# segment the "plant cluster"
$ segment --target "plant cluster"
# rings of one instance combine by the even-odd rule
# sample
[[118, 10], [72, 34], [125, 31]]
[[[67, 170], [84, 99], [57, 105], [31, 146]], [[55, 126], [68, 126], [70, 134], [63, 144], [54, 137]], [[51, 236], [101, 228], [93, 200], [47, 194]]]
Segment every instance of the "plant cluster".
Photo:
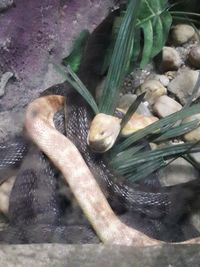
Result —
[[[74, 48], [69, 56], [65, 58], [63, 62], [66, 67], [66, 80], [84, 97], [95, 113], [99, 112], [113, 115], [115, 110], [120, 91], [125, 77], [138, 66], [142, 68], [154, 58], [162, 49], [166, 42], [171, 25], [176, 20], [188, 19], [188, 23], [194, 23], [198, 24], [198, 18], [200, 14], [183, 11], [171, 10], [174, 5], [169, 4], [168, 0], [130, 0], [120, 7], [120, 14], [113, 23], [112, 40], [105, 54], [102, 72], [107, 72], [104, 89], [98, 105], [87, 89], [75, 73], [78, 69], [85, 44], [89, 35], [88, 31], [82, 32], [74, 44]], [[185, 158], [197, 168], [200, 169], [198, 165], [190, 156], [191, 153], [200, 151], [200, 145], [198, 142], [194, 143], [185, 143], [174, 145], [168, 143], [163, 147], [148, 152], [145, 148], [147, 144], [140, 141], [145, 138], [149, 142], [155, 142], [157, 143], [176, 139], [180, 137], [184, 134], [199, 126], [199, 121], [194, 121], [187, 123], [180, 123], [184, 118], [200, 112], [200, 104], [191, 105], [192, 99], [200, 85], [200, 75], [193, 92], [191, 99], [183, 109], [156, 122], [124, 139], [119, 137], [116, 143], [107, 156], [112, 166], [119, 171], [119, 173], [132, 180], [138, 180], [146, 177], [153, 172], [165, 166], [170, 162], [180, 156]], [[143, 98], [142, 94], [131, 106], [122, 120], [121, 124], [124, 125], [135, 111]]]

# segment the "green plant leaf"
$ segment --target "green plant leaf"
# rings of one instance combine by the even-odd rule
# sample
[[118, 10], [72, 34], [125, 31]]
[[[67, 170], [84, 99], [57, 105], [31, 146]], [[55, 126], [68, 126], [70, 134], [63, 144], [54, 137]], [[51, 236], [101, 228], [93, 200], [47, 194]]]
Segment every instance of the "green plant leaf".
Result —
[[93, 97], [86, 87], [85, 86], [78, 77], [73, 71], [70, 66], [65, 67], [65, 70], [64, 70], [59, 66], [54, 64], [54, 65], [57, 70], [66, 80], [66, 81], [70, 83], [74, 89], [76, 89], [79, 94], [85, 99], [93, 110], [95, 114], [99, 113], [99, 111], [96, 103]]
[[113, 114], [114, 112], [117, 100], [122, 83], [127, 71], [131, 56], [134, 40], [134, 33], [137, 16], [137, 13], [139, 9], [140, 1], [138, 0], [131, 0], [128, 6], [127, 11], [123, 19], [117, 38], [114, 49], [105, 83], [105, 86], [100, 100], [99, 107], [100, 112], [108, 114]]
[[64, 66], [66, 66], [70, 65], [71, 69], [75, 72], [77, 72], [79, 68], [84, 50], [88, 39], [90, 35], [89, 31], [87, 30], [83, 30], [75, 40], [73, 44], [72, 50], [70, 54], [65, 58], [64, 58], [62, 62]]
[[178, 138], [176, 137], [181, 136], [196, 128], [200, 125], [200, 122], [197, 120], [195, 120], [190, 122], [182, 124], [181, 125], [176, 127], [172, 127], [172, 128], [166, 131], [157, 138], [155, 140], [156, 142], [174, 138]]
[[141, 93], [143, 94], [139, 95], [136, 99], [131, 105], [122, 119], [121, 124], [121, 129], [123, 129], [123, 128], [127, 123], [133, 114], [137, 109], [138, 107], [141, 103], [144, 98], [145, 94], [146, 93]]
[[174, 123], [187, 117], [195, 114], [200, 113], [200, 104], [196, 104], [192, 106], [187, 108], [183, 108], [183, 109], [177, 112], [167, 116], [166, 117], [159, 120], [143, 129], [139, 130], [133, 134], [125, 140], [120, 143], [115, 145], [113, 149], [113, 153], [117, 153], [123, 151], [134, 143], [149, 135], [161, 132], [162, 133], [172, 127]]
[[153, 29], [151, 21], [145, 21], [141, 26], [141, 28], [143, 32], [144, 40], [144, 44], [142, 52], [142, 59], [140, 63], [140, 67], [143, 68], [149, 61], [151, 57], [153, 45]]
[[168, 34], [172, 21], [172, 17], [167, 9], [168, 5], [168, 1], [152, 0], [154, 1], [143, 0], [141, 5], [141, 9], [139, 13], [138, 22], [136, 26], [140, 28], [143, 34], [144, 44], [141, 52], [142, 54], [140, 66], [142, 68], [155, 56], [160, 52], [166, 41]]
[[160, 162], [163, 167], [163, 162], [166, 162], [167, 165], [167, 160], [171, 159], [172, 158], [182, 156], [185, 154], [199, 152], [200, 150], [200, 144], [196, 142], [192, 142], [190, 143], [186, 143], [174, 145], [168, 145], [165, 147], [159, 148], [151, 151], [147, 151], [139, 152], [131, 157], [129, 157], [125, 158], [123, 154], [123, 153], [119, 156], [113, 159], [111, 162], [112, 167], [122, 175], [125, 175], [132, 174], [132, 177], [135, 171], [139, 169], [142, 170], [142, 164], [144, 169], [145, 167], [144, 174], [146, 169], [147, 170], [149, 166], [155, 171], [157, 165], [157, 169], [160, 166], [156, 164]]

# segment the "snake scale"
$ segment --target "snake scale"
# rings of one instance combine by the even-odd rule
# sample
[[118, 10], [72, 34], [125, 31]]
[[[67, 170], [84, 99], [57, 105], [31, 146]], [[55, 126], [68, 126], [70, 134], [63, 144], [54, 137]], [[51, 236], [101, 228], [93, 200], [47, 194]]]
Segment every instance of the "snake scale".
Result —
[[[166, 188], [161, 188], [158, 183], [154, 183], [149, 186], [147, 182], [135, 184], [127, 184], [122, 180], [116, 180], [116, 175], [104, 160], [102, 155], [93, 153], [87, 145], [87, 134], [90, 123], [93, 117], [92, 111], [81, 97], [70, 90], [66, 93], [64, 86], [61, 85], [50, 89], [44, 94], [56, 94], [67, 95], [65, 122], [62, 113], [57, 113], [55, 123], [64, 136], [64, 134], [75, 144], [91, 172], [101, 186], [111, 205], [115, 212], [119, 214], [124, 221], [129, 225], [153, 238], [166, 241], [180, 241], [198, 236], [199, 232], [189, 224], [187, 215], [192, 208], [198, 208], [198, 197], [200, 186], [199, 181], [193, 181], [189, 183]], [[21, 139], [16, 145], [13, 144], [9, 147], [11, 150], [5, 150], [5, 146], [0, 150], [1, 164], [5, 166], [5, 157], [10, 156], [13, 163], [13, 155], [20, 154], [17, 158], [16, 162], [18, 165], [24, 153], [28, 152], [19, 172], [10, 197], [9, 215], [10, 223], [8, 229], [0, 233], [0, 238], [1, 242], [16, 243], [53, 242], [65, 242], [69, 243], [78, 242], [97, 242], [99, 241], [90, 227], [88, 223], [73, 225], [68, 225], [62, 221], [62, 210], [57, 187], [59, 172], [52, 164], [37, 147], [25, 139]], [[91, 63], [91, 53], [85, 53], [86, 55], [80, 68], [79, 76], [94, 95], [93, 91], [100, 79], [99, 70], [94, 68], [94, 64]], [[113, 13], [95, 30], [101, 38], [105, 32], [105, 24], [107, 32], [106, 36], [109, 36], [113, 19]], [[95, 51], [95, 61], [99, 63], [106, 41], [102, 45], [97, 48], [101, 50], [101, 54]], [[98, 37], [94, 40], [99, 44]], [[90, 44], [88, 44], [88, 50], [90, 51]], [[96, 64], [97, 67], [102, 64]], [[37, 115], [37, 109], [34, 114]], [[31, 128], [30, 124], [27, 128]]]

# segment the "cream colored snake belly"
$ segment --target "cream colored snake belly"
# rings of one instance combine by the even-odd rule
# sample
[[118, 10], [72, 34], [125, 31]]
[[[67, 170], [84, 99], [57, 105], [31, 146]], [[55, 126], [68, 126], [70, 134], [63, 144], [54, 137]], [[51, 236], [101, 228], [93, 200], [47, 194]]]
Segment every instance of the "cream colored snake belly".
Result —
[[[105, 197], [96, 181], [75, 145], [66, 137], [56, 130], [54, 126], [53, 119], [54, 113], [62, 107], [64, 103], [64, 98], [60, 96], [51, 95], [53, 96], [42, 97], [34, 101], [28, 106], [25, 117], [25, 127], [28, 134], [37, 145], [49, 158], [62, 173], [71, 189], [80, 206], [100, 239], [104, 243], [123, 245], [144, 246], [164, 244], [164, 242], [150, 238], [144, 234], [136, 230], [129, 227], [120, 221], [114, 213], [108, 203]], [[196, 238], [180, 243], [183, 244], [189, 244], [200, 243], [200, 238]]]

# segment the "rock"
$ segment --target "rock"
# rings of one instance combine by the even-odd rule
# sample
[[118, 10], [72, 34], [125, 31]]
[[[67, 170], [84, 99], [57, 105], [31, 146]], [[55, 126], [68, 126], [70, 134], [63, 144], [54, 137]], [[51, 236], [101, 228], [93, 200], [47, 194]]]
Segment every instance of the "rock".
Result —
[[182, 105], [178, 103], [178, 102], [171, 98], [166, 95], [164, 95], [160, 97], [156, 100], [156, 102], [153, 107], [153, 111], [160, 117], [162, 118], [175, 112], [181, 110], [182, 106]]
[[[184, 69], [180, 71], [180, 72], [170, 83], [168, 87], [168, 89], [171, 93], [175, 94], [178, 99], [179, 99], [182, 105], [186, 104], [192, 93], [194, 87], [197, 81], [199, 73], [200, 72], [192, 70], [186, 69]], [[200, 95], [200, 90], [198, 90], [198, 92], [196, 96], [195, 96], [193, 100], [197, 99]]]
[[[42, 88], [46, 88], [45, 89], [50, 87], [56, 84], [63, 83], [66, 79], [66, 77], [61, 73], [59, 73], [55, 66], [51, 63], [49, 63], [47, 69], [46, 73], [45, 73], [43, 82], [42, 87]], [[63, 71], [63, 73], [65, 73], [65, 69], [60, 66], [60, 67]]]
[[154, 75], [149, 75], [151, 76], [147, 78], [152, 79], [159, 81], [164, 87], [167, 87], [170, 81], [168, 76], [167, 75], [153, 74]]
[[137, 90], [137, 94], [140, 93], [146, 92], [145, 98], [151, 105], [155, 103], [156, 99], [161, 96], [166, 94], [167, 92], [167, 90], [159, 81], [155, 80], [146, 80], [139, 88], [139, 90]]
[[13, 4], [13, 0], [1, 0], [0, 3], [0, 12], [5, 10], [12, 6]]
[[[117, 108], [121, 109], [125, 113], [133, 102], [136, 100], [137, 96], [138, 95], [130, 94], [126, 94], [122, 96], [119, 100], [117, 106]], [[146, 104], [142, 102], [137, 109], [136, 112], [140, 114], [147, 115], [147, 116], [151, 115], [151, 113], [148, 108]]]
[[196, 152], [198, 153], [193, 153], [189, 155], [192, 157], [199, 165], [200, 163], [200, 152]]
[[193, 214], [192, 215], [190, 219], [190, 220], [192, 224], [193, 225], [194, 225], [196, 229], [200, 232], [200, 212], [197, 212]]
[[192, 48], [189, 53], [188, 58], [188, 59], [192, 66], [196, 68], [200, 68], [200, 46], [196, 46]]
[[106, 245], [77, 245], [51, 244], [36, 244], [34, 245], [1, 245], [0, 250], [0, 260], [1, 266], [8, 267], [36, 267], [34, 266], [43, 267], [67, 266], [78, 267], [100, 267], [104, 266], [109, 267], [130, 267], [134, 265], [134, 267], [148, 266], [149, 267], [159, 267], [163, 266], [168, 267], [181, 267], [185, 266], [192, 267], [199, 267], [200, 258], [199, 249], [199, 245], [179, 245], [167, 244], [163, 246], [137, 247], [129, 247]]
[[179, 66], [180, 67], [182, 63], [182, 61], [179, 55], [179, 54], [174, 48], [165, 46], [162, 50], [162, 57], [160, 69], [164, 72], [167, 71], [171, 71], [178, 70]]
[[124, 127], [121, 132], [121, 135], [125, 137], [139, 130], [144, 128], [149, 125], [157, 121], [158, 119], [157, 117], [151, 116], [146, 116], [136, 113], [134, 113], [128, 122]]
[[[200, 141], [200, 126], [195, 129], [184, 135], [184, 139], [187, 141]], [[197, 114], [196, 114], [186, 118], [186, 119], [183, 120], [183, 123], [190, 122], [196, 120], [198, 120], [200, 123], [200, 113], [199, 113]]]
[[[173, 80], [177, 75], [177, 71], [168, 71], [164, 74], [169, 80], [169, 81]], [[169, 85], [169, 84], [168, 83], [168, 85]]]
[[[81, 1], [77, 0], [69, 1], [59, 1], [51, 0], [45, 1], [37, 0], [31, 1], [17, 0], [15, 8], [11, 8], [0, 16], [0, 25], [4, 25], [0, 29], [0, 70], [3, 72], [12, 71], [17, 79], [11, 83], [9, 82], [6, 87], [6, 93], [0, 99], [0, 112], [10, 111], [5, 119], [5, 114], [0, 113], [0, 138], [3, 131], [7, 138], [11, 128], [17, 127], [16, 132], [18, 132], [18, 121], [12, 119], [17, 117], [17, 113], [22, 109], [34, 98], [35, 98], [50, 85], [62, 82], [63, 80], [59, 73], [56, 74], [52, 68], [51, 63], [59, 64], [63, 58], [67, 56], [70, 50], [74, 39], [83, 29], [87, 29], [91, 31], [100, 23], [107, 14], [109, 9], [114, 6], [114, 1], [110, 0], [95, 0], [91, 2], [90, 0]], [[12, 2], [7, 0], [0, 0], [0, 5], [5, 2]], [[7, 121], [10, 121], [10, 126]]]
[[177, 45], [181, 45], [189, 41], [195, 35], [195, 31], [193, 27], [187, 24], [177, 24], [176, 26], [172, 28], [171, 34], [173, 42]]
[[193, 169], [195, 168], [185, 160], [181, 158], [177, 158], [177, 159], [163, 169], [164, 170], [160, 172], [160, 180], [163, 186], [169, 186], [174, 185], [179, 183], [183, 183], [196, 179], [198, 179], [199, 175], [197, 170]]
[[5, 91], [5, 88], [10, 78], [13, 77], [13, 73], [9, 72], [7, 72], [3, 74], [1, 78], [0, 85], [0, 97], [4, 95]]

